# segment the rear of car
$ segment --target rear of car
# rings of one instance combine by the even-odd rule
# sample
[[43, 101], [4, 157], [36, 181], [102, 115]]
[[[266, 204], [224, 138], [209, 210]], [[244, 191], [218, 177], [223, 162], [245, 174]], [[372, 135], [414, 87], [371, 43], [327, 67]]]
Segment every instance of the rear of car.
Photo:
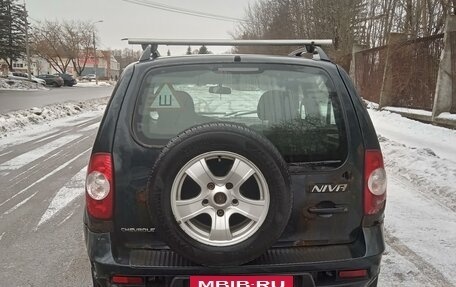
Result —
[[80, 79], [85, 80], [91, 82], [92, 80], [96, 80], [96, 75], [94, 74], [88, 74], [86, 75], [85, 75]]
[[60, 76], [63, 80], [64, 82], [64, 86], [68, 86], [71, 87], [77, 84], [77, 82], [75, 78], [71, 75], [64, 73], [59, 73], [54, 75]]
[[[333, 63], [286, 57], [227, 55], [223, 56], [177, 57], [141, 62], [128, 67], [119, 80], [105, 114], [95, 142], [88, 172], [87, 208], [84, 219], [86, 240], [95, 282], [101, 286], [187, 286], [189, 276], [200, 274], [212, 275], [277, 274], [293, 276], [294, 286], [375, 286], [384, 245], [382, 229], [386, 182], [381, 151], [370, 119], [345, 72]], [[261, 147], [241, 139], [231, 143], [245, 150], [245, 162], [259, 167], [256, 175], [242, 181], [240, 198], [248, 198], [253, 205], [266, 200], [262, 192], [262, 182], [269, 186], [269, 209], [275, 206], [273, 183], [275, 177], [283, 179], [290, 195], [290, 204], [274, 215], [286, 217], [277, 238], [260, 254], [254, 256], [255, 242], [247, 248], [235, 249], [249, 239], [249, 229], [262, 221], [254, 218], [254, 211], [244, 212], [235, 200], [229, 208], [205, 218], [194, 212], [186, 222], [178, 222], [185, 240], [174, 242], [172, 231], [167, 226], [166, 208], [154, 193], [160, 187], [154, 183], [167, 180], [167, 173], [173, 173], [173, 164], [163, 167], [176, 145], [199, 135], [201, 146], [206, 142], [199, 130], [209, 129], [214, 126], [220, 127], [212, 135], [225, 131], [227, 144], [237, 136], [230, 129], [244, 129], [272, 144], [271, 153], [277, 152], [280, 159], [271, 161], [270, 168], [285, 167], [272, 174], [251, 158]], [[182, 213], [178, 203], [198, 198], [198, 177], [192, 177], [191, 164], [182, 168], [188, 176], [181, 176], [176, 201], [171, 200], [171, 221]], [[224, 161], [231, 167], [229, 152], [226, 156], [208, 156], [205, 160], [211, 173], [223, 175]], [[238, 210], [238, 218], [228, 221], [223, 235], [213, 236], [214, 220], [225, 217], [222, 211]], [[172, 155], [176, 166], [195, 147], [190, 145]], [[264, 236], [255, 240], [257, 245], [270, 239]], [[198, 256], [198, 250], [209, 250], [206, 256]], [[220, 261], [211, 258], [226, 258], [226, 263]], [[260, 226], [258, 232], [267, 227]]]

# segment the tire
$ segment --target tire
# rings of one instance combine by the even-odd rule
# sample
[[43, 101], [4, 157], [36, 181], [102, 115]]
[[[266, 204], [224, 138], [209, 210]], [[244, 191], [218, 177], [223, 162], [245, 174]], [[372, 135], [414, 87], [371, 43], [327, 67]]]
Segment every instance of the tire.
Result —
[[[190, 128], [172, 139], [163, 149], [153, 168], [148, 184], [148, 205], [152, 219], [156, 222], [157, 232], [172, 250], [196, 263], [208, 266], [238, 265], [249, 262], [263, 254], [280, 236], [288, 222], [292, 205], [292, 194], [290, 190], [290, 180], [286, 164], [277, 149], [264, 137], [242, 125], [227, 123], [209, 123]], [[188, 177], [201, 190], [189, 198], [182, 198], [187, 189], [183, 188]], [[215, 175], [209, 164], [221, 165], [226, 162], [228, 167], [224, 173]], [[183, 209], [185, 200], [192, 201], [198, 211], [186, 217], [187, 209]], [[197, 170], [200, 165], [206, 168], [200, 169], [202, 176], [197, 177]], [[205, 219], [194, 216], [201, 211]], [[206, 186], [206, 181], [214, 181], [216, 184]]]

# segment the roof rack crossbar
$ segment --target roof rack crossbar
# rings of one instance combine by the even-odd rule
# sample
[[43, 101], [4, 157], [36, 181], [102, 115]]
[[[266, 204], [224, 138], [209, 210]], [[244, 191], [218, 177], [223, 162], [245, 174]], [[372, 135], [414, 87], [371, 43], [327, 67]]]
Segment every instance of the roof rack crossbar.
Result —
[[164, 39], [142, 38], [126, 38], [121, 40], [127, 40], [129, 44], [133, 44], [148, 45], [152, 44], [163, 45], [169, 45], [190, 46], [194, 45], [217, 46], [301, 46], [313, 44], [318, 45], [331, 45], [333, 40], [327, 39], [302, 39], [280, 40], [251, 40], [215, 39]]
[[239, 40], [227, 39], [223, 40], [209, 39], [164, 39], [142, 38], [125, 38], [124, 40], [128, 40], [128, 44], [137, 44], [141, 45], [144, 51], [139, 61], [145, 61], [151, 59], [157, 59], [160, 55], [158, 51], [158, 45], [168, 45], [189, 46], [193, 45], [216, 46], [305, 46], [290, 53], [289, 56], [301, 56], [305, 53], [318, 54], [320, 59], [326, 61], [330, 61], [330, 59], [320, 46], [325, 45], [331, 45], [333, 40], [327, 39], [302, 39], [280, 40]]

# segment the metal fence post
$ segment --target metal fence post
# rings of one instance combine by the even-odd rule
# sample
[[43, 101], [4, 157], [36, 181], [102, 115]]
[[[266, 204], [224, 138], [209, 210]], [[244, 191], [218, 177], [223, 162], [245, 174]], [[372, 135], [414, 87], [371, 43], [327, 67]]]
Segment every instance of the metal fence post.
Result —
[[432, 120], [435, 121], [439, 114], [446, 112], [451, 112], [456, 113], [456, 55], [452, 55], [452, 51], [456, 51], [456, 15], [448, 15], [446, 25], [444, 37], [444, 47], [441, 55], [438, 72], [432, 116]]
[[380, 108], [390, 106], [393, 101], [394, 93], [395, 93], [393, 81], [396, 69], [396, 65], [401, 65], [400, 61], [395, 61], [396, 57], [395, 56], [398, 52], [398, 48], [400, 43], [407, 40], [406, 34], [402, 33], [390, 33], [389, 36], [387, 46], [387, 53], [386, 60], [383, 77], [383, 81], [380, 96], [379, 104]]
[[349, 73], [349, 74], [355, 85], [357, 88], [358, 86], [356, 75], [356, 54], [361, 51], [362, 51], [363, 47], [357, 43], [354, 43], [352, 47], [352, 56], [350, 64]]

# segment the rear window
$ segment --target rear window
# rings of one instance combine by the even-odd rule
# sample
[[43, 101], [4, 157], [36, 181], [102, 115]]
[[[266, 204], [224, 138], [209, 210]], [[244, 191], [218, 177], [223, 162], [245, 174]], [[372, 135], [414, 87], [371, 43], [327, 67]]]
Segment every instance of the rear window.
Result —
[[155, 69], [148, 73], [143, 80], [133, 119], [133, 129], [138, 139], [145, 145], [157, 147], [161, 147], [179, 133], [195, 125], [212, 122], [233, 122], [241, 124], [264, 135], [276, 146], [287, 162], [331, 162], [336, 165], [342, 163], [346, 156], [347, 150], [345, 126], [339, 98], [327, 73], [322, 69], [302, 66], [274, 64], [266, 65], [239, 64], [228, 65], [193, 65]]

